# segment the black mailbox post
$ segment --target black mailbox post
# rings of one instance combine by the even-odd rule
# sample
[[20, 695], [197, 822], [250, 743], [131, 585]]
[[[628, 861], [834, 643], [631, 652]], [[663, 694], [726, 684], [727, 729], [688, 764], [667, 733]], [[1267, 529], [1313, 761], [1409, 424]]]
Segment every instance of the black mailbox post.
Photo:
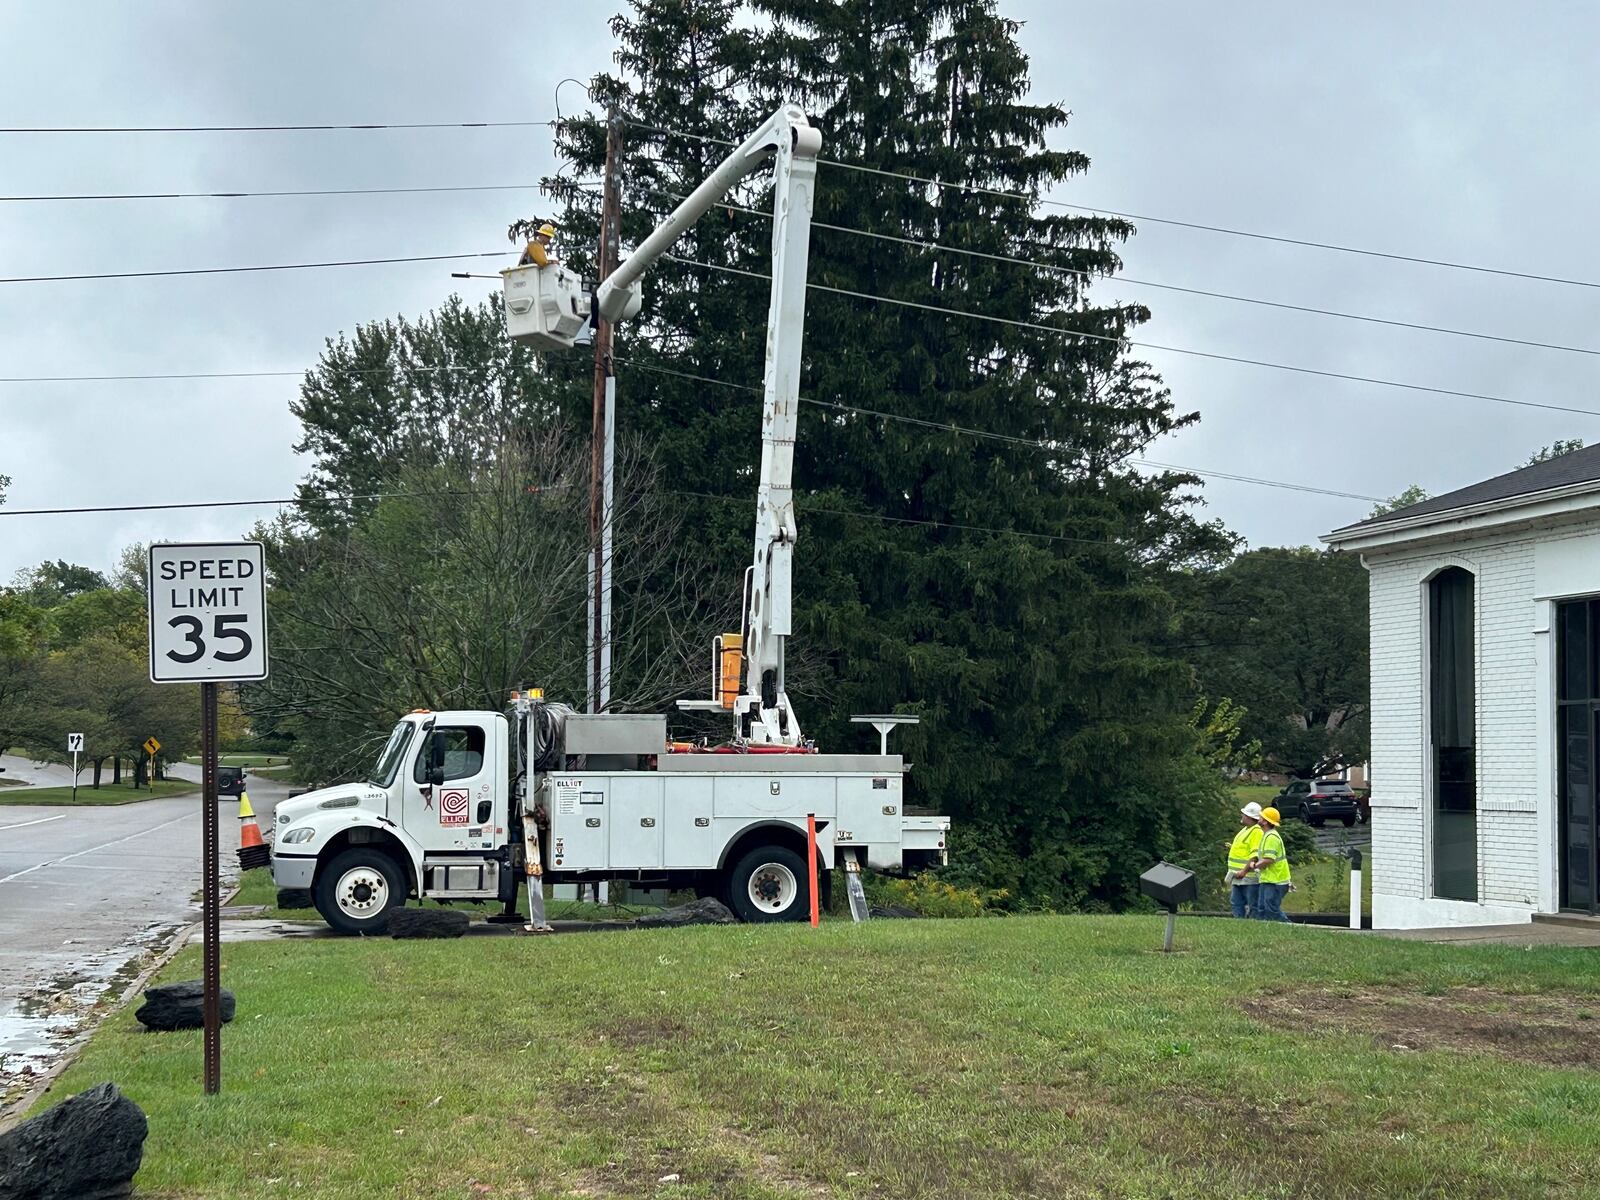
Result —
[[1173, 944], [1177, 906], [1182, 903], [1195, 901], [1199, 893], [1193, 872], [1163, 861], [1148, 870], [1140, 876], [1140, 890], [1168, 909], [1167, 914], [1163, 948], [1164, 952], [1170, 952]]

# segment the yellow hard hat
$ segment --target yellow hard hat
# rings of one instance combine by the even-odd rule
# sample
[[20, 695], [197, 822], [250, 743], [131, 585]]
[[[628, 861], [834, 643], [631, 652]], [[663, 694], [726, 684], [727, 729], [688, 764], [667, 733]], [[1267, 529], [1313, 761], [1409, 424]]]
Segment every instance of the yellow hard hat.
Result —
[[1281, 824], [1281, 816], [1278, 810], [1274, 807], [1268, 806], [1261, 811], [1261, 816], [1271, 824], [1276, 827]]
[[552, 223], [546, 223], [541, 225], [537, 231], [538, 234], [548, 237], [555, 237], [556, 230]]

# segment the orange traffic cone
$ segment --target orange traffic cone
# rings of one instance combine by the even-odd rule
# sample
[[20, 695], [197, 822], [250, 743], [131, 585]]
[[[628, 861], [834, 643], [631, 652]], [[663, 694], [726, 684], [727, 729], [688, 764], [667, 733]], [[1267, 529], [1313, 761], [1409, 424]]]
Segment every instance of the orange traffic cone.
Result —
[[270, 861], [270, 851], [264, 842], [246, 793], [241, 791], [239, 814], [241, 820], [240, 843], [238, 854], [241, 869], [247, 870], [267, 866]]

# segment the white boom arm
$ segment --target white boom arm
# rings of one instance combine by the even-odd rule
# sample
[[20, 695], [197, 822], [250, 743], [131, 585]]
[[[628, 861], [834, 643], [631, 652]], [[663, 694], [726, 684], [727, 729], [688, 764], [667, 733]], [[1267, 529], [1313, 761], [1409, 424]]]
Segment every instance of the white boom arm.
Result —
[[723, 199], [734, 186], [761, 168], [771, 156], [774, 161], [774, 219], [772, 241], [772, 281], [766, 343], [761, 454], [753, 558], [745, 583], [744, 693], [735, 700], [736, 727], [756, 743], [793, 746], [801, 743], [801, 729], [787, 698], [784, 681], [784, 643], [792, 628], [792, 551], [798, 534], [791, 494], [813, 191], [821, 136], [797, 106], [787, 104], [730, 154], [600, 286], [595, 299], [600, 317], [615, 321], [637, 307], [639, 279], [701, 215]]

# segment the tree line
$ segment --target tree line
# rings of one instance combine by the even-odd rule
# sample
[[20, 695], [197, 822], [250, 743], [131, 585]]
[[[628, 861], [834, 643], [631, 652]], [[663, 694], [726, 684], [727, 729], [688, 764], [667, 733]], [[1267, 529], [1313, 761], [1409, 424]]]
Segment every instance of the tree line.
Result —
[[[1034, 94], [1016, 25], [994, 0], [635, 0], [614, 20], [615, 68], [590, 80], [591, 111], [556, 123], [560, 167], [510, 238], [552, 220], [562, 261], [591, 277], [599, 214], [588, 180], [603, 169], [607, 109], [622, 117], [623, 244], [635, 244], [780, 102], [798, 101], [826, 135], [825, 158], [868, 168], [819, 167], [811, 254], [809, 295], [796, 471], [799, 522], [788, 688], [808, 733], [829, 751], [868, 747], [856, 712], [914, 711], [923, 721], [896, 734], [918, 802], [955, 817], [950, 878], [1004, 891], [1019, 905], [1114, 908], [1131, 902], [1144, 867], [1215, 837], [1229, 810], [1228, 781], [1249, 768], [1307, 776], [1362, 762], [1367, 754], [1367, 590], [1360, 561], [1309, 548], [1250, 549], [1202, 511], [1200, 478], [1130, 465], [1155, 440], [1199, 421], [1125, 341], [1152, 316], [1143, 305], [1099, 302], [1096, 283], [1117, 273], [1131, 223], [1041, 206], [1026, 198], [1085, 175], [1089, 160], [1068, 147], [1068, 108]], [[309, 464], [296, 511], [253, 531], [268, 546], [272, 676], [240, 692], [252, 736], [289, 744], [308, 783], [361, 773], [398, 713], [417, 707], [502, 708], [510, 689], [532, 685], [573, 704], [583, 702], [591, 361], [587, 352], [537, 354], [506, 340], [498, 295], [475, 304], [454, 296], [430, 313], [373, 321], [329, 339], [292, 404]], [[614, 708], [659, 708], [708, 688], [710, 636], [738, 628], [752, 530], [768, 283], [770, 222], [770, 184], [757, 177], [700, 220], [648, 280], [644, 315], [616, 330], [617, 398]], [[49, 703], [17, 706], [0, 686], [0, 741], [49, 743], [90, 705], [99, 679], [125, 679], [129, 711], [105, 717], [108, 742], [136, 746], [170, 706], [174, 730], [194, 728], [174, 689], [143, 689], [143, 592], [131, 564], [107, 580], [25, 580], [0, 599], [0, 652]], [[673, 716], [676, 733], [727, 736], [712, 718]], [[964, 319], [938, 310], [977, 312], [1026, 324]]]
[[[40, 761], [69, 762], [68, 733], [84, 734], [84, 751], [79, 761], [89, 787], [122, 783], [125, 766], [134, 787], [146, 785], [152, 761], [142, 744], [153, 735], [162, 746], [153, 763], [159, 778], [164, 763], [180, 759], [198, 746], [198, 704], [193, 689], [154, 685], [148, 678], [144, 548], [134, 545], [111, 575], [59, 560], [20, 572], [9, 587], [0, 588], [0, 748]], [[218, 719], [224, 738], [237, 739], [244, 731], [244, 717], [231, 694]]]

